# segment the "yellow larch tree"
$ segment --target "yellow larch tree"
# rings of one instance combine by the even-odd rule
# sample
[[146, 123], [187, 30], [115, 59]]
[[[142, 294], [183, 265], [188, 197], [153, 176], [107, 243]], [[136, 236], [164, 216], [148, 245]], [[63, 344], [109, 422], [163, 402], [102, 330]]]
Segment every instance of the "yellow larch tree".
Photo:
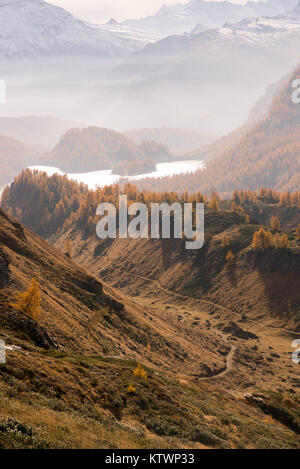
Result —
[[222, 247], [226, 247], [229, 246], [230, 242], [228, 236], [225, 234], [223, 234], [221, 238], [221, 245]]
[[276, 233], [274, 236], [273, 241], [274, 246], [277, 251], [280, 247], [280, 244], [281, 238], [279, 234], [280, 233]]
[[232, 263], [233, 262], [235, 257], [232, 251], [233, 250], [229, 250], [226, 256], [226, 261], [230, 263]]
[[140, 364], [139, 363], [137, 367], [133, 372], [134, 376], [135, 376], [144, 380], [147, 380], [148, 376], [147, 371], [142, 368]]
[[279, 231], [280, 229], [280, 221], [278, 217], [276, 216], [272, 216], [271, 219], [270, 223], [271, 227], [274, 231]]
[[287, 235], [285, 234], [283, 234], [280, 238], [280, 248], [283, 249], [288, 249], [290, 245], [289, 244], [289, 240]]
[[220, 210], [220, 206], [218, 198], [216, 196], [212, 196], [212, 197], [209, 203], [209, 208], [211, 208], [213, 210], [218, 211]]
[[24, 314], [29, 316], [35, 320], [37, 320], [40, 314], [41, 295], [38, 281], [34, 278], [33, 278], [29, 287], [25, 292], [19, 293], [16, 299], [16, 303], [11, 303], [10, 306], [16, 310], [20, 311]]
[[234, 214], [237, 210], [237, 205], [234, 201], [231, 205], [231, 210]]
[[70, 258], [71, 259], [73, 254], [72, 243], [69, 238], [66, 242], [64, 250], [65, 250], [65, 252], [66, 256]]
[[252, 247], [254, 250], [261, 251], [268, 249], [273, 245], [273, 237], [270, 231], [267, 231], [262, 228], [260, 228], [260, 230], [254, 233], [252, 244]]

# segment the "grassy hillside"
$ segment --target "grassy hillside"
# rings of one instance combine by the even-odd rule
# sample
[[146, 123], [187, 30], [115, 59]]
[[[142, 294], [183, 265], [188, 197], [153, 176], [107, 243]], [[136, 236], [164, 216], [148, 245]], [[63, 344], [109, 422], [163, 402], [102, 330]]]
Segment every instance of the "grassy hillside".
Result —
[[[298, 288], [300, 269], [300, 241], [297, 229], [300, 224], [299, 193], [289, 194], [263, 189], [258, 193], [249, 191], [235, 192], [230, 200], [219, 201], [216, 194], [209, 202], [200, 194], [188, 194], [140, 192], [128, 183], [123, 190], [131, 201], [177, 201], [184, 202], [191, 201], [206, 202], [205, 227], [205, 244], [203, 249], [193, 252], [184, 250], [184, 241], [172, 240], [99, 240], [96, 236], [95, 229], [98, 219], [95, 214], [98, 203], [106, 201], [118, 203], [118, 196], [121, 191], [117, 185], [90, 192], [83, 186], [59, 176], [48, 178], [46, 174], [35, 174], [28, 171], [18, 176], [10, 188], [3, 193], [2, 207], [36, 231], [62, 248], [68, 239], [74, 246], [74, 256], [97, 275], [100, 270], [116, 265], [134, 274], [141, 274], [160, 281], [169, 288], [183, 293], [187, 292], [199, 297], [211, 298], [241, 314], [249, 312], [254, 318], [257, 314], [276, 317], [292, 327], [298, 327], [300, 300]], [[261, 227], [270, 230], [272, 238], [286, 236], [288, 244], [283, 250], [273, 246], [263, 252], [257, 252], [252, 247], [253, 236]], [[277, 230], [271, 227], [271, 217], [277, 217], [280, 226]], [[226, 259], [229, 250], [234, 254], [234, 262], [229, 265]], [[211, 208], [214, 201], [220, 209]], [[140, 261], [135, 261], [137, 251]]]
[[[158, 281], [162, 286], [172, 291], [197, 298], [210, 301], [236, 313], [237, 317], [244, 315], [252, 319], [263, 319], [276, 325], [287, 326], [300, 332], [300, 298], [299, 294], [300, 262], [300, 246], [292, 231], [290, 235], [290, 248], [278, 250], [271, 248], [263, 252], [256, 252], [251, 246], [253, 235], [262, 227], [255, 222], [246, 223], [244, 216], [227, 212], [206, 211], [206, 238], [204, 248], [194, 253], [185, 250], [183, 242], [176, 240], [98, 240], [93, 232], [89, 237], [83, 230], [80, 235], [75, 229], [71, 230], [54, 239], [57, 246], [62, 246], [66, 239], [71, 239], [74, 247], [74, 256], [78, 261], [96, 274], [104, 270], [104, 278], [109, 282], [117, 281], [120, 274], [119, 268], [131, 274], [138, 275]], [[225, 259], [229, 251], [233, 251], [234, 259], [231, 264]], [[227, 244], [223, 245], [224, 236]], [[138, 262], [135, 260], [138, 252]]]
[[[102, 283], [3, 212], [0, 212], [0, 305], [1, 337], [9, 347], [6, 364], [0, 364], [0, 448], [7, 448], [276, 448], [299, 448], [300, 416], [299, 398], [283, 388], [282, 392], [265, 390], [263, 400], [244, 396], [246, 387], [239, 387], [238, 383], [247, 370], [244, 354], [254, 354], [260, 373], [271, 373], [272, 363], [261, 363], [258, 352], [251, 351], [248, 344], [239, 344], [239, 353], [233, 341], [219, 334], [216, 330], [201, 326], [199, 331], [186, 324], [178, 334], [178, 321], [169, 310], [168, 317], [162, 317], [162, 310], [142, 304]], [[14, 310], [9, 304], [17, 293], [27, 288], [33, 272], [40, 284], [42, 296], [42, 311], [38, 322]], [[185, 308], [193, 315], [194, 306], [185, 304]], [[215, 362], [216, 369], [207, 370], [206, 359], [210, 366]], [[199, 358], [193, 356], [197, 349]]]

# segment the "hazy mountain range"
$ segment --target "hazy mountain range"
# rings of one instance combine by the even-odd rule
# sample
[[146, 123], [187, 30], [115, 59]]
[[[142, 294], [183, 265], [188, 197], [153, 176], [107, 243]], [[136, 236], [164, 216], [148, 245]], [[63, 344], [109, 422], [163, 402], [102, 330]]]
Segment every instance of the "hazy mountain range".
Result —
[[271, 0], [256, 2], [249, 1], [244, 5], [236, 4], [226, 1], [219, 2], [213, 1], [195, 0], [191, 0], [187, 3], [180, 3], [173, 5], [165, 5], [154, 15], [143, 18], [126, 20], [124, 24], [133, 28], [155, 33], [165, 36], [190, 32], [198, 25], [198, 30], [219, 28], [226, 22], [238, 22], [245, 18], [250, 18], [262, 16], [268, 16], [273, 17], [281, 14], [285, 14], [297, 5], [297, 0]]
[[162, 7], [156, 15], [138, 20], [127, 20], [122, 25], [113, 20], [105, 25], [95, 24], [76, 18], [64, 9], [41, 0], [0, 0], [1, 11], [0, 20], [0, 58], [48, 57], [68, 55], [94, 55], [102, 57], [110, 57], [123, 56], [141, 49], [147, 44], [172, 34], [180, 34], [184, 32], [189, 32], [197, 26], [197, 32], [222, 26], [226, 22], [237, 22], [245, 18], [264, 16], [274, 16], [285, 13], [293, 8], [297, 4], [296, 0], [269, 0], [265, 2], [249, 2], [245, 5], [238, 5], [228, 2], [219, 2], [196, 0], [192, 0], [187, 4], [180, 4]]
[[212, 143], [218, 136], [211, 134], [205, 134], [198, 132], [185, 129], [173, 128], [163, 128], [152, 128], [136, 129], [126, 132], [126, 135], [136, 143], [141, 144], [144, 142], [149, 142], [153, 141], [167, 146], [173, 154], [179, 156], [180, 158], [186, 153], [200, 146]]
[[[199, 32], [196, 27], [192, 33], [181, 35], [174, 35], [148, 45], [142, 51], [129, 57], [116, 70], [114, 75], [121, 98], [123, 107], [135, 110], [143, 127], [149, 126], [151, 118], [156, 115], [156, 125], [164, 125], [198, 129], [219, 134], [226, 133], [241, 125], [246, 119], [249, 111], [257, 99], [271, 83], [279, 80], [285, 73], [296, 65], [299, 59], [300, 27], [299, 4], [292, 12], [274, 17], [259, 17], [252, 19], [245, 19], [237, 23], [226, 23], [223, 27]], [[145, 126], [144, 116], [148, 121]]]
[[280, 51], [280, 47], [298, 47], [298, 42], [300, 35], [300, 2], [292, 11], [284, 15], [279, 15], [275, 17], [261, 16], [249, 19], [245, 18], [238, 22], [224, 23], [222, 27], [203, 31], [202, 27], [194, 29], [190, 34], [174, 36], [171, 36], [146, 47], [145, 52], [158, 53], [181, 53], [185, 51], [200, 54], [203, 47], [230, 47], [237, 50], [241, 47], [252, 48], [259, 48], [259, 50], [275, 54]]
[[[2, 0], [0, 22], [0, 57], [32, 57], [30, 61], [16, 61], [6, 60], [2, 62], [2, 76], [7, 80], [8, 98], [4, 116], [27, 115], [51, 115], [92, 125], [124, 131], [132, 129], [162, 127], [191, 129], [206, 134], [225, 134], [240, 126], [247, 118], [249, 111], [268, 86], [277, 81], [299, 61], [300, 24], [299, 5], [294, 8], [296, 1], [271, 1], [258, 3], [254, 2], [243, 6], [225, 2], [204, 2], [194, 1], [184, 5], [190, 11], [205, 8], [220, 15], [222, 27], [203, 31], [202, 25], [194, 27], [192, 32], [184, 35], [174, 35], [155, 42], [156, 34], [136, 31], [127, 23], [119, 25], [114, 20], [103, 26], [91, 24], [77, 19], [64, 10], [40, 0], [15, 0], [8, 2]], [[227, 14], [226, 10], [241, 11], [240, 16], [249, 15], [247, 19]], [[68, 55], [56, 60], [52, 62], [52, 56]], [[250, 18], [250, 14], [255, 15], [264, 13], [269, 15]], [[269, 17], [279, 11], [280, 15]]]
[[64, 120], [52, 117], [30, 116], [21, 117], [0, 117], [0, 135], [5, 135], [14, 139], [19, 140], [28, 145], [35, 146], [43, 149], [52, 148], [58, 141], [63, 134], [68, 130], [75, 127], [85, 127], [77, 122]]

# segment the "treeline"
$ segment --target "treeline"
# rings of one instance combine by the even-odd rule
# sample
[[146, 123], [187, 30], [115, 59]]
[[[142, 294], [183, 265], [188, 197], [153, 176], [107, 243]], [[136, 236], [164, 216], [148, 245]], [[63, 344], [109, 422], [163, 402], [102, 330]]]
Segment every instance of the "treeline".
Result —
[[288, 235], [284, 234], [281, 235], [277, 232], [274, 236], [270, 231], [260, 228], [261, 229], [254, 233], [252, 244], [252, 248], [257, 251], [263, 251], [271, 248], [275, 248], [276, 250], [281, 249], [288, 249], [290, 246]]
[[15, 178], [12, 184], [4, 189], [1, 202], [1, 206], [5, 210], [35, 232], [43, 236], [49, 236], [58, 231], [72, 214], [77, 212], [83, 200], [88, 193], [88, 187], [71, 180], [64, 176], [56, 174], [50, 177], [45, 173], [34, 171], [27, 169]]
[[[12, 185], [4, 190], [1, 203], [2, 208], [37, 233], [45, 237], [49, 237], [61, 230], [68, 230], [72, 228], [80, 230], [86, 230], [90, 233], [94, 232], [97, 221], [96, 208], [100, 203], [109, 202], [118, 207], [119, 194], [126, 194], [129, 202], [158, 203], [165, 202], [171, 204], [175, 202], [184, 203], [205, 203], [207, 208], [216, 211], [224, 210], [238, 213], [244, 217], [246, 223], [257, 223], [254, 215], [266, 210], [269, 215], [266, 224], [274, 230], [280, 230], [280, 220], [276, 214], [278, 208], [282, 207], [284, 211], [289, 211], [289, 207], [300, 207], [300, 192], [290, 193], [282, 193], [262, 187], [259, 191], [234, 191], [229, 200], [223, 200], [217, 192], [213, 192], [209, 198], [205, 196], [200, 192], [162, 192], [138, 190], [136, 186], [127, 182], [121, 186], [117, 184], [90, 191], [87, 186], [68, 179], [67, 176], [54, 175], [50, 177], [45, 173], [34, 171], [26, 170], [16, 177]], [[296, 211], [294, 230], [300, 222], [300, 212]], [[268, 207], [273, 210], [269, 213]]]
[[134, 184], [126, 183], [122, 188], [117, 184], [90, 191], [87, 186], [78, 183], [63, 176], [56, 174], [50, 177], [45, 173], [29, 170], [25, 170], [15, 178], [12, 184], [4, 190], [2, 195], [1, 206], [5, 210], [35, 232], [45, 237], [49, 237], [61, 230], [66, 230], [72, 227], [83, 229], [94, 228], [98, 220], [95, 214], [97, 206], [101, 203], [108, 202], [118, 205], [119, 194], [127, 194], [129, 202], [141, 202], [146, 203], [155, 202], [159, 203], [164, 202], [168, 203], [179, 202], [207, 202], [206, 198], [199, 192], [190, 195], [187, 191], [181, 194], [170, 192], [138, 191]]
[[275, 190], [262, 187], [259, 191], [243, 190], [236, 190], [233, 192], [232, 199], [235, 203], [240, 204], [247, 202], [253, 205], [257, 205], [259, 200], [267, 204], [278, 204], [281, 206], [292, 206], [300, 208], [300, 192], [296, 192], [292, 193], [288, 192], [280, 192]]

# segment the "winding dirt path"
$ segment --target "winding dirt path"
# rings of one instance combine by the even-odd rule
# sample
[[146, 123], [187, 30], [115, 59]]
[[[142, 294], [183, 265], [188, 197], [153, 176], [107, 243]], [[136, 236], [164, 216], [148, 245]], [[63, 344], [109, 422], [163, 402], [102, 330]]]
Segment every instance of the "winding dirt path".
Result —
[[[161, 285], [158, 280], [153, 279], [142, 275], [130, 273], [124, 269], [115, 266], [108, 269], [103, 269], [107, 271], [112, 270], [117, 270], [122, 273], [130, 277], [136, 278], [142, 280], [146, 282], [151, 282], [158, 288], [165, 293], [169, 295], [177, 297], [195, 301], [206, 304], [213, 307], [213, 308], [221, 310], [231, 314], [234, 312], [221, 305], [199, 298], [181, 294], [169, 290]], [[233, 370], [234, 364], [234, 358], [237, 347], [232, 344], [230, 350], [226, 358], [226, 369], [220, 372], [216, 372], [213, 376], [207, 377], [199, 377], [198, 380], [205, 381], [213, 380], [222, 378], [228, 374]], [[284, 331], [295, 336], [300, 336], [300, 333], [281, 327], [268, 325], [256, 320], [248, 319], [248, 321], [256, 324], [260, 323], [264, 327], [273, 330], [279, 330]], [[223, 336], [224, 341], [226, 341], [224, 334], [220, 334], [220, 331], [214, 330], [214, 331]]]
[[[180, 294], [173, 292], [165, 288], [156, 280], [149, 278], [136, 274], [132, 274], [128, 272], [123, 269], [115, 267], [114, 269], [119, 271], [129, 276], [137, 278], [147, 282], [151, 282], [155, 284], [160, 290], [168, 294], [181, 298], [191, 299], [197, 301], [201, 301], [212, 306], [217, 307], [227, 312], [233, 312], [220, 305], [217, 305], [211, 302]], [[233, 361], [234, 357], [237, 347], [231, 344], [230, 350], [226, 358], [226, 368], [219, 372], [217, 372], [213, 375], [209, 377], [199, 377], [198, 380], [203, 380], [207, 381], [221, 378], [225, 376], [232, 371], [233, 367]], [[215, 329], [211, 329], [222, 337], [225, 342], [227, 338], [217, 330]]]
[[237, 349], [237, 347], [233, 345], [232, 345], [230, 350], [227, 356], [226, 361], [226, 369], [210, 377], [200, 377], [199, 380], [203, 380], [207, 381], [212, 380], [226, 376], [228, 373], [232, 371], [233, 367], [233, 363], [234, 355]]
[[[217, 309], [222, 310], [231, 314], [235, 312], [221, 305], [209, 301], [204, 299], [190, 296], [177, 293], [167, 289], [160, 284], [157, 280], [147, 277], [140, 275], [127, 272], [126, 270], [115, 266], [110, 269], [104, 269], [107, 270], [117, 270], [123, 273], [128, 276], [137, 278], [147, 282], [152, 282], [162, 291], [173, 296], [201, 302], [211, 306]], [[300, 332], [296, 332], [282, 327], [274, 326], [267, 325], [260, 322], [260, 321], [248, 319], [248, 321], [256, 324], [261, 324], [265, 327], [271, 329], [275, 329], [282, 330], [288, 333], [293, 335], [300, 336]]]
[[221, 305], [198, 298], [185, 295], [171, 291], [162, 286], [157, 280], [146, 277], [136, 274], [130, 273], [123, 269], [118, 267], [114, 267], [110, 269], [104, 269], [107, 270], [113, 270], [111, 269], [117, 270], [125, 274], [126, 275], [140, 279], [147, 282], [151, 282], [155, 284], [159, 289], [166, 293], [176, 297], [190, 299], [195, 301], [199, 301], [201, 302], [222, 310], [228, 313], [232, 313], [232, 311]]

